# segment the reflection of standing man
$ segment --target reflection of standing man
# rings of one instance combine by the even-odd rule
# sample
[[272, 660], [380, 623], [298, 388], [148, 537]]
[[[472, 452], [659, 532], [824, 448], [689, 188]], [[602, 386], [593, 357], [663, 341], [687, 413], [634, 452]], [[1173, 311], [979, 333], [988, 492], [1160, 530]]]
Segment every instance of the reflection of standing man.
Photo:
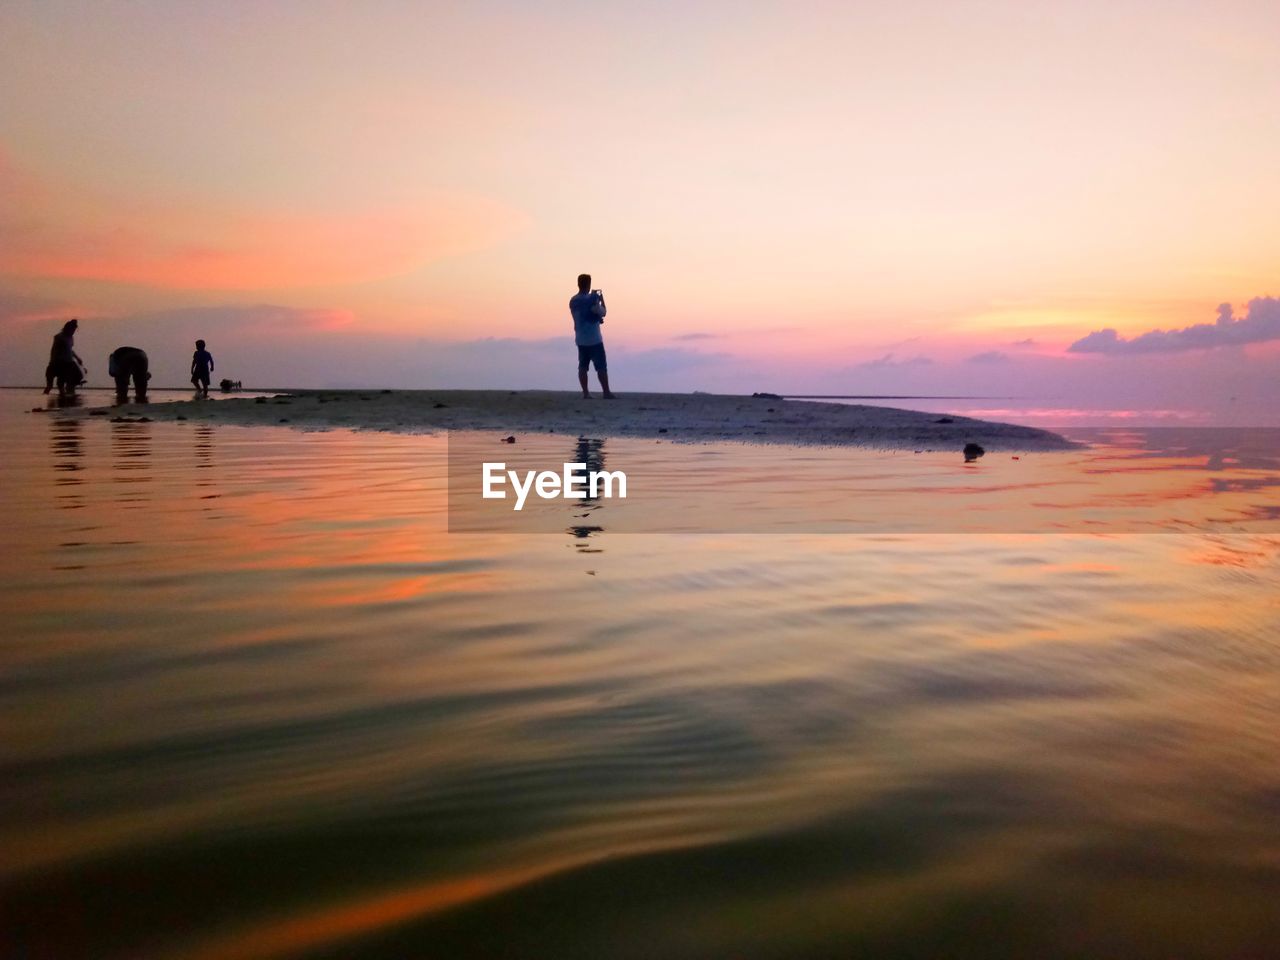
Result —
[[597, 438], [579, 437], [575, 445], [574, 464], [583, 464], [585, 469], [572, 471], [571, 476], [581, 478], [581, 485], [586, 492], [582, 498], [584, 504], [597, 500], [598, 496], [592, 494], [589, 479], [590, 473], [598, 473], [604, 470], [605, 464], [605, 458], [603, 440]]
[[[603, 471], [605, 466], [604, 444], [602, 439], [579, 437], [575, 446], [573, 463], [585, 465], [583, 470], [574, 470], [571, 475], [578, 480], [585, 493], [581, 501], [584, 512], [576, 515], [580, 520], [584, 520], [601, 507], [598, 496], [592, 494], [592, 487], [589, 481], [590, 473]], [[600, 552], [598, 548], [592, 547], [588, 541], [594, 535], [603, 532], [603, 527], [597, 524], [578, 523], [569, 527], [567, 531], [574, 539], [576, 548], [582, 553], [591, 553]]]
[[614, 399], [609, 387], [606, 356], [600, 327], [607, 313], [602, 290], [590, 290], [591, 278], [590, 274], [583, 274], [578, 277], [579, 292], [571, 298], [569, 305], [574, 324], [575, 336], [579, 356], [578, 375], [583, 397], [589, 400], [588, 381], [588, 366], [594, 364], [604, 399]]

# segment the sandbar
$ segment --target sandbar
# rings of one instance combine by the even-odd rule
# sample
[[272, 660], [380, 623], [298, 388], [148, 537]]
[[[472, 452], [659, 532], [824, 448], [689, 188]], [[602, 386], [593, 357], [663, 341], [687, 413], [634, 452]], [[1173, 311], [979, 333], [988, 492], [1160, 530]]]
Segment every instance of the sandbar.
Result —
[[497, 431], [512, 436], [534, 433], [574, 436], [647, 438], [675, 442], [738, 442], [795, 445], [846, 446], [915, 451], [961, 450], [971, 442], [989, 451], [1018, 452], [1070, 450], [1080, 446], [1053, 432], [1026, 426], [882, 406], [781, 399], [773, 395], [753, 396], [704, 394], [625, 393], [612, 400], [581, 398], [577, 393], [536, 390], [371, 390], [301, 390], [266, 398], [216, 396], [206, 399], [110, 408], [113, 416], [249, 425], [281, 425], [308, 430], [347, 429], [423, 433], [457, 430]]

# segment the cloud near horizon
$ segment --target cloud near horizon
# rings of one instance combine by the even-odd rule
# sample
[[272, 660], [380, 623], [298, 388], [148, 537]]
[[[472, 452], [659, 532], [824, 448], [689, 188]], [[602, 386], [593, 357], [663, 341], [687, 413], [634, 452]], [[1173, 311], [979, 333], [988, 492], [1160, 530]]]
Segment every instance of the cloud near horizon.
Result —
[[1081, 354], [1134, 355], [1205, 350], [1280, 340], [1280, 299], [1272, 297], [1259, 297], [1249, 301], [1246, 316], [1236, 318], [1230, 303], [1219, 304], [1217, 322], [1199, 324], [1172, 330], [1152, 330], [1130, 339], [1122, 338], [1113, 327], [1095, 331], [1071, 344], [1067, 351]]
[[862, 370], [901, 367], [914, 367], [931, 365], [935, 362], [931, 358], [921, 355], [910, 357], [898, 358], [894, 353], [890, 352], [879, 357], [858, 364], [853, 368]]

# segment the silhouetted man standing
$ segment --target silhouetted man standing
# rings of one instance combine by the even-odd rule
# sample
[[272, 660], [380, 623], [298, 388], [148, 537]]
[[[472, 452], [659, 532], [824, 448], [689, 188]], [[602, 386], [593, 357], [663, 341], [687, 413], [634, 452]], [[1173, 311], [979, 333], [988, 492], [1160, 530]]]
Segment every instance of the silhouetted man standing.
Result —
[[604, 399], [613, 399], [608, 380], [606, 355], [600, 328], [607, 313], [602, 290], [590, 290], [591, 278], [590, 274], [581, 274], [577, 279], [579, 292], [571, 298], [569, 305], [573, 321], [578, 352], [578, 375], [583, 397], [589, 400], [588, 381], [588, 367], [594, 363]]

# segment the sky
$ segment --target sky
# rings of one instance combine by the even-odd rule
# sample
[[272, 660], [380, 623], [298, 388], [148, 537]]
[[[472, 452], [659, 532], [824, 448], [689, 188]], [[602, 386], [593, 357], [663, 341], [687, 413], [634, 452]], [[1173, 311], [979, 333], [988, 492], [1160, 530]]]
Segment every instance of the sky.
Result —
[[1280, 401], [1280, 113], [1280, 5], [1273, 2], [1044, 2], [607, 2], [224, 2], [213, 4], [4, 0], [0, 23], [0, 384], [38, 382], [53, 331], [70, 315], [82, 319], [77, 348], [102, 386], [109, 350], [126, 343], [147, 348], [159, 384], [184, 384], [193, 339], [206, 338], [223, 374], [259, 386], [574, 387], [576, 361], [566, 303], [578, 272], [590, 272], [609, 300], [605, 330], [614, 389], [947, 394], [1024, 397], [1037, 402], [1196, 410], [1273, 421]]

